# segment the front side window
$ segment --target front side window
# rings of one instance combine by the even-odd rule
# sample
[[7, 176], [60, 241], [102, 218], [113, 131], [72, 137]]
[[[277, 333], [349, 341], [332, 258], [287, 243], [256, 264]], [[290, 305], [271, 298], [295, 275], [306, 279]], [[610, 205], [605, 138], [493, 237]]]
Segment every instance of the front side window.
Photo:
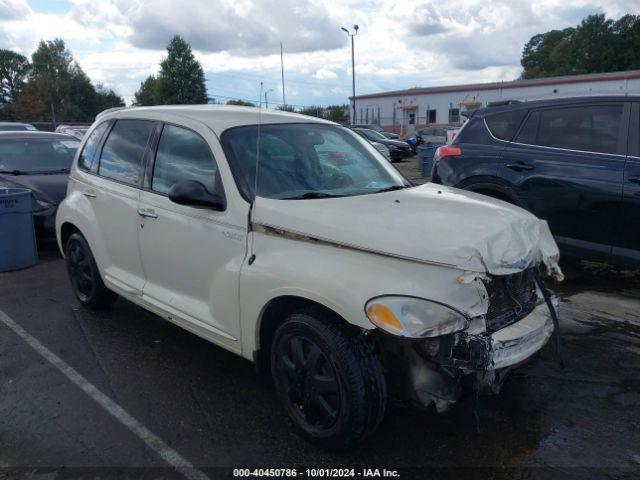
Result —
[[388, 189], [403, 188], [409, 185], [399, 173], [377, 154], [371, 151], [351, 132], [341, 127], [317, 124], [272, 124], [261, 126], [258, 134], [258, 126], [233, 127], [222, 134], [222, 145], [236, 180], [245, 198], [251, 200], [256, 196], [278, 199], [301, 199], [359, 195], [375, 193]]
[[507, 141], [511, 141], [527, 111], [525, 110], [516, 110], [516, 111], [500, 113], [486, 117], [486, 123], [492, 135], [496, 138]]
[[541, 115], [537, 139], [537, 145], [575, 150], [605, 153], [616, 153], [622, 114], [622, 104], [616, 105], [597, 105], [581, 107], [571, 107], [545, 110], [541, 111]]
[[90, 170], [98, 147], [103, 136], [109, 124], [108, 122], [103, 122], [95, 128], [87, 140], [79, 157], [78, 164], [79, 167], [86, 170]]
[[0, 139], [0, 173], [14, 173], [25, 174], [48, 173], [65, 172], [69, 170], [80, 142], [72, 138], [67, 139], [48, 139], [40, 138]]
[[154, 125], [152, 121], [140, 120], [118, 120], [112, 129], [104, 145], [100, 159], [98, 174], [131, 185], [139, 185], [142, 177], [142, 169], [143, 157]]
[[205, 140], [193, 131], [172, 125], [165, 125], [158, 146], [154, 166], [151, 189], [160, 193], [166, 194], [175, 183], [187, 180], [194, 180], [203, 184], [210, 193], [222, 193], [216, 191], [216, 177], [218, 169], [212, 153]]

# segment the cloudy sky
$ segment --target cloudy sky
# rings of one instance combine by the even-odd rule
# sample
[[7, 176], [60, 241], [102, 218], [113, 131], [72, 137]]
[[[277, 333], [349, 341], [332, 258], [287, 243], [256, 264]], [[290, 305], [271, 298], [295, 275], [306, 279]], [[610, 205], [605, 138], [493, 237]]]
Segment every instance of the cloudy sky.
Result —
[[575, 25], [588, 14], [601, 12], [614, 19], [626, 13], [640, 13], [640, 0], [235, 0], [0, 0], [0, 48], [9, 48], [30, 56], [40, 39], [63, 38], [82, 67], [92, 79], [114, 89], [129, 102], [142, 79], [157, 71], [165, 46], [173, 34], [178, 33], [191, 43], [205, 71], [209, 94], [221, 100], [229, 97], [258, 100], [261, 80], [272, 101], [281, 101], [279, 42], [284, 44], [287, 103], [300, 105], [344, 103], [351, 90], [350, 48], [347, 36], [339, 27], [361, 26], [356, 41], [356, 93], [367, 93], [412, 87], [514, 79], [520, 72], [519, 60], [523, 45], [535, 33]]

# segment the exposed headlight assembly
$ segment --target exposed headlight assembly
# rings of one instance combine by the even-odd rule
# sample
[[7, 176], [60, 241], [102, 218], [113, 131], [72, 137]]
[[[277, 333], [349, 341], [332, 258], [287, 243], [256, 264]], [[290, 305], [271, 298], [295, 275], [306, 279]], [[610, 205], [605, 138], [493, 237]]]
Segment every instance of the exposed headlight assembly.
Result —
[[468, 327], [468, 319], [461, 313], [440, 303], [419, 298], [402, 296], [382, 296], [370, 300], [365, 307], [366, 315], [375, 326], [393, 335], [414, 339], [435, 337], [462, 331]]

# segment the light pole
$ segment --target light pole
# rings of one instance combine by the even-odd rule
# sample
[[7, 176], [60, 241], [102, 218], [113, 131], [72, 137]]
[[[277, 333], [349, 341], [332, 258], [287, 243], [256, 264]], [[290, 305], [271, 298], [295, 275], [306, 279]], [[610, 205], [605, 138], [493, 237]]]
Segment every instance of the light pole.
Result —
[[272, 88], [270, 89], [269, 89], [264, 92], [265, 102], [265, 108], [268, 109], [268, 94], [269, 92], [273, 92], [275, 90]]
[[351, 75], [352, 87], [353, 107], [353, 115], [351, 118], [351, 124], [355, 123], [356, 119], [356, 65], [355, 56], [353, 50], [353, 39], [358, 33], [359, 26], [354, 24], [353, 29], [353, 33], [342, 26], [342, 30], [346, 33], [348, 37], [351, 37]]

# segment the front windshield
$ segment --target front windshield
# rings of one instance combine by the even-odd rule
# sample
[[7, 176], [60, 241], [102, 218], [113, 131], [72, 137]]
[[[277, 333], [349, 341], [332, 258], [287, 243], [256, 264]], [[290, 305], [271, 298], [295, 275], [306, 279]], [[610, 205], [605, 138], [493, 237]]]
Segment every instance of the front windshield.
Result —
[[69, 137], [69, 140], [24, 138], [26, 139], [0, 139], [0, 173], [11, 173], [20, 174], [57, 172], [69, 169], [80, 142]]
[[[402, 188], [410, 184], [371, 146], [366, 144], [347, 129], [337, 126], [317, 124], [269, 124], [260, 126], [258, 149], [258, 129], [256, 125], [233, 128], [223, 133], [222, 144], [239, 187], [250, 201], [256, 196], [278, 199], [302, 199], [360, 195]], [[256, 183], [256, 169], [259, 177]], [[259, 151], [259, 163], [256, 157]]]

